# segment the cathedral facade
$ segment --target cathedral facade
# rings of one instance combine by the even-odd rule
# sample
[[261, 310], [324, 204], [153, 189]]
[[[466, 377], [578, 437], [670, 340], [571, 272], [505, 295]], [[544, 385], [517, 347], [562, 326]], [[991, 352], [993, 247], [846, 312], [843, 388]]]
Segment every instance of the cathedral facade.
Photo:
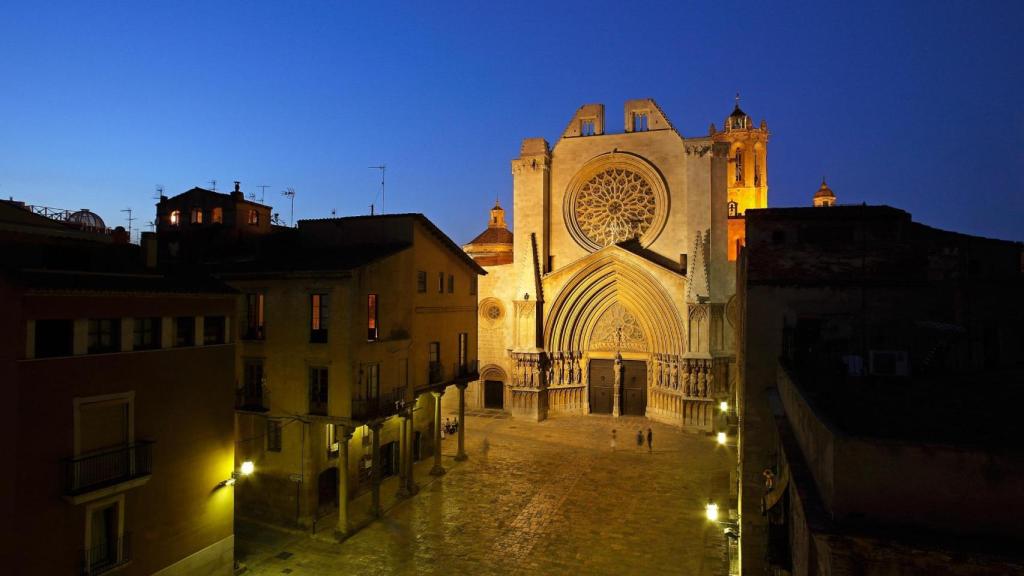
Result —
[[489, 273], [480, 279], [478, 296], [480, 380], [471, 385], [469, 401], [482, 408], [500, 408], [517, 416], [540, 420], [556, 414], [599, 414], [644, 416], [690, 428], [711, 429], [720, 401], [730, 402], [735, 361], [733, 329], [736, 244], [743, 242], [743, 211], [767, 205], [766, 148], [768, 132], [764, 121], [757, 128], [737, 105], [720, 132], [712, 124], [706, 137], [682, 137], [652, 99], [626, 102], [623, 133], [606, 133], [603, 104], [582, 105], [552, 149], [543, 138], [524, 139], [518, 157], [512, 161], [514, 228], [509, 232], [501, 205], [492, 208], [487, 230], [463, 248]]

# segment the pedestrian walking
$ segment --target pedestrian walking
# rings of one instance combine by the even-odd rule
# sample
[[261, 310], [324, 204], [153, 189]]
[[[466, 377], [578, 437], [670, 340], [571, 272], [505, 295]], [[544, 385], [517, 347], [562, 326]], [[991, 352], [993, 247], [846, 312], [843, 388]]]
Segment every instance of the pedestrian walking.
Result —
[[442, 440], [446, 439], [447, 424], [443, 424], [441, 427], [440, 434]]
[[642, 449], [644, 442], [644, 435], [642, 429], [639, 429], [637, 433], [637, 449]]
[[647, 430], [647, 436], [646, 436], [649, 453], [653, 452], [652, 448], [653, 442], [653, 436], [652, 429], [649, 427]]
[[484, 459], [486, 459], [488, 455], [490, 448], [490, 444], [488, 438], [484, 437], [481, 447], [482, 454]]
[[613, 452], [616, 450], [617, 438], [617, 433], [616, 429], [613, 429], [611, 433], [610, 447]]

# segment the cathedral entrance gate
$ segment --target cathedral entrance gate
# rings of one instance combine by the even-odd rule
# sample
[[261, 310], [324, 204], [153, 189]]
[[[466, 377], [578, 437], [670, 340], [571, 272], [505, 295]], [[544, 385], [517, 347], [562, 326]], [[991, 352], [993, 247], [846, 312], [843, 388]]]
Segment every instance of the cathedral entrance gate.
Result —
[[504, 385], [502, 381], [489, 380], [484, 381], [484, 407], [488, 409], [503, 409], [504, 389]]
[[[623, 371], [620, 391], [621, 399], [620, 414], [625, 415], [642, 416], [646, 415], [647, 377], [647, 366], [645, 361], [625, 360], [621, 362]], [[615, 392], [614, 360], [606, 359], [591, 359], [589, 363], [589, 390], [590, 412], [596, 414], [612, 414]]]
[[589, 363], [589, 394], [590, 412], [596, 414], [611, 414], [612, 410], [614, 394], [614, 360], [591, 359]]

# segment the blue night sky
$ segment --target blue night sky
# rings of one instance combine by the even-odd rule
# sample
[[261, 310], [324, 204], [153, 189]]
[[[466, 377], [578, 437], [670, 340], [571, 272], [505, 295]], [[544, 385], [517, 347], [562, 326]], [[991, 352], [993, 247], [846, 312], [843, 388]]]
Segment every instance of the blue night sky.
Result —
[[266, 200], [288, 220], [284, 187], [296, 189], [295, 218], [366, 213], [379, 188], [379, 175], [367, 166], [387, 163], [387, 212], [422, 211], [461, 244], [483, 229], [494, 197], [511, 204], [510, 164], [524, 137], [543, 136], [553, 143], [580, 104], [605, 103], [609, 132], [621, 131], [623, 101], [652, 96], [684, 135], [703, 136], [712, 122], [721, 127], [739, 90], [744, 111], [771, 128], [768, 171], [771, 206], [808, 205], [824, 174], [843, 203], [889, 204], [910, 211], [916, 220], [936, 227], [1024, 241], [1024, 60], [1021, 56], [1024, 2], [860, 2], [788, 4], [713, 2], [539, 2], [66, 2], [8, 2], [0, 13], [0, 197], [63, 208], [91, 208], [113, 226], [125, 223], [121, 208], [133, 207], [142, 224], [153, 218], [155, 184], [171, 195], [215, 179], [223, 192], [239, 179], [248, 193], [267, 183]]

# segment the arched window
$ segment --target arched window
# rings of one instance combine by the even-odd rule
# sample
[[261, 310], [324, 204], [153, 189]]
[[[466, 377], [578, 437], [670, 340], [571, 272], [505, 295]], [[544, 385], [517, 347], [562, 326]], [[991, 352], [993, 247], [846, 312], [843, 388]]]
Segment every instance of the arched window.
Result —
[[735, 182], [743, 182], [743, 154], [741, 149], [737, 149], [735, 153], [734, 161], [735, 167]]
[[180, 224], [181, 215], [180, 210], [173, 210], [170, 214], [169, 222], [171, 226], [179, 226]]
[[757, 151], [755, 149], [755, 154], [753, 160], [753, 168], [754, 172], [753, 174], [754, 182], [754, 186], [760, 186], [761, 184], [760, 170]]
[[247, 222], [250, 225], [259, 225], [259, 212], [254, 209], [250, 209], [248, 213], [248, 217]]
[[731, 219], [738, 215], [738, 207], [737, 202], [731, 200], [728, 204], [728, 215]]

